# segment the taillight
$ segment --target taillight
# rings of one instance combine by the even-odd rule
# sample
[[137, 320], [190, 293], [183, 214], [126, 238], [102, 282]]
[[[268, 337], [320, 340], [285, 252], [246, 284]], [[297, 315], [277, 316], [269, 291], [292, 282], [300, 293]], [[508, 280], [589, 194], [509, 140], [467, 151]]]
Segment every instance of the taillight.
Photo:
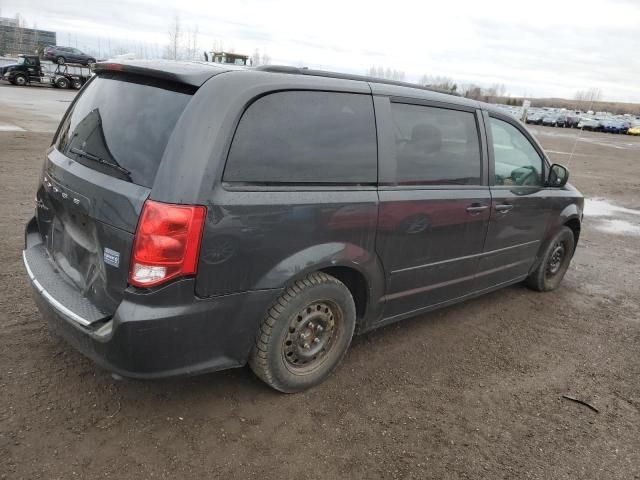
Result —
[[158, 285], [176, 277], [197, 274], [198, 257], [203, 227], [206, 215], [206, 207], [189, 205], [168, 204], [147, 200], [144, 205], [136, 231], [130, 264], [129, 279], [130, 284], [139, 287], [150, 287]]

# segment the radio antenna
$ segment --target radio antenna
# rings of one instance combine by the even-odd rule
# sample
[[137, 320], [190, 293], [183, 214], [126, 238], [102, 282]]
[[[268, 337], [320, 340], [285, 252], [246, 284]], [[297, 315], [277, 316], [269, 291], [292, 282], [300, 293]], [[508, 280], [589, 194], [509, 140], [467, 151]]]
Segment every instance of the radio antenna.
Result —
[[[567, 163], [567, 168], [571, 167], [571, 163], [577, 146], [578, 141], [581, 139], [584, 128], [584, 124], [579, 130], [579, 133], [576, 138], [574, 142], [573, 148], [572, 148], [569, 159]], [[594, 101], [593, 96], [590, 100], [589, 109], [588, 107], [587, 111], [592, 111], [593, 103]]]

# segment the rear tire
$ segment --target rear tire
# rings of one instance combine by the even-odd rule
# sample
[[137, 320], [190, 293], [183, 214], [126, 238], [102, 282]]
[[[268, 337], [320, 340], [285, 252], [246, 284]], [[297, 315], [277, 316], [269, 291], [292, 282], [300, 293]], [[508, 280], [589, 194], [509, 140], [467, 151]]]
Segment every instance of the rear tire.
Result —
[[549, 243], [545, 250], [539, 265], [529, 276], [524, 282], [529, 288], [539, 291], [550, 291], [556, 289], [560, 284], [568, 268], [574, 252], [575, 246], [575, 241], [573, 231], [564, 225]]
[[356, 312], [353, 298], [347, 287], [334, 277], [321, 272], [317, 272], [293, 283], [273, 304], [262, 323], [249, 360], [249, 365], [257, 376], [271, 387], [285, 393], [299, 392], [321, 383], [338, 365], [344, 356], [351, 342], [356, 322]]
[[55, 80], [55, 84], [58, 88], [65, 89], [69, 88], [71, 84], [71, 82], [65, 77], [60, 77]]

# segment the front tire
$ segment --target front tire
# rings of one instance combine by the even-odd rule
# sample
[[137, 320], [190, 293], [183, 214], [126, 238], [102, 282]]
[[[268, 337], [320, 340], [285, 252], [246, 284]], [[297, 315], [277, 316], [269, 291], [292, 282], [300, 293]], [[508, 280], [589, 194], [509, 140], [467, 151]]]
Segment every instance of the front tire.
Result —
[[293, 283], [273, 304], [262, 323], [248, 362], [256, 375], [271, 387], [285, 393], [295, 393], [312, 387], [322, 382], [338, 365], [344, 356], [351, 342], [356, 322], [356, 312], [353, 298], [347, 287], [336, 278], [322, 272], [315, 272]]
[[15, 85], [20, 86], [25, 86], [27, 83], [27, 79], [25, 76], [21, 75], [16, 75], [13, 81], [13, 82]]
[[62, 56], [58, 56], [56, 59], [56, 63], [60, 65], [65, 64], [66, 59]]
[[549, 243], [545, 250], [540, 263], [536, 269], [529, 276], [524, 282], [529, 288], [539, 291], [548, 291], [555, 290], [560, 284], [568, 268], [574, 252], [575, 246], [575, 240], [573, 231], [564, 225]]

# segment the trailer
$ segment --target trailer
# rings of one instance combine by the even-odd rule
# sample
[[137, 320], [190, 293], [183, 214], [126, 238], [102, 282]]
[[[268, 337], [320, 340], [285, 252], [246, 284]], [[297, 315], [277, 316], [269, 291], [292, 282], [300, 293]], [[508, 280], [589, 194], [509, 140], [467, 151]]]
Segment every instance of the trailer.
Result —
[[8, 81], [14, 85], [23, 86], [35, 84], [43, 84], [50, 85], [57, 88], [72, 88], [79, 89], [89, 80], [93, 73], [91, 67], [78, 64], [54, 64], [53, 62], [43, 61], [36, 55], [19, 55], [16, 64], [6, 67], [2, 79]]

